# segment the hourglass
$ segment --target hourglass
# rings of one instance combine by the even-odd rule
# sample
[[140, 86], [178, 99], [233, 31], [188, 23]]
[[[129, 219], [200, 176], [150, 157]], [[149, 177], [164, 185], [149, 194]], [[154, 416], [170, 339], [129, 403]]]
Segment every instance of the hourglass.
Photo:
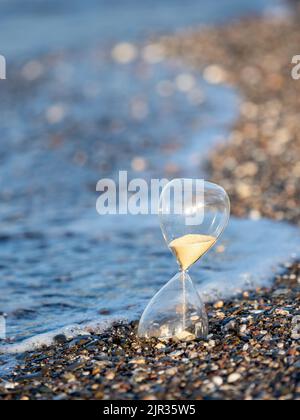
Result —
[[204, 305], [188, 273], [189, 269], [199, 260], [214, 246], [228, 224], [230, 213], [230, 203], [228, 195], [223, 188], [215, 184], [201, 180], [181, 179], [175, 179], [166, 185], [161, 194], [159, 212], [161, 228], [165, 241], [177, 260], [180, 270], [150, 301], [141, 318], [138, 329], [138, 336], [146, 338], [155, 337], [161, 339], [177, 338], [179, 340], [189, 340], [199, 338], [206, 338], [208, 334], [208, 320]]

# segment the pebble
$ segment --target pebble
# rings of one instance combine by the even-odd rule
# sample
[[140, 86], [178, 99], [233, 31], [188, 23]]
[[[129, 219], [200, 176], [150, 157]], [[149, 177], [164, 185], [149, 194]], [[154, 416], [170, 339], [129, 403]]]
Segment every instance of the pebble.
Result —
[[227, 383], [228, 382], [230, 384], [232, 384], [240, 380], [243, 377], [238, 373], [234, 373], [232, 374], [228, 377]]
[[288, 316], [290, 314], [289, 311], [285, 310], [278, 308], [280, 309], [276, 309], [275, 312], [278, 316], [279, 315]]
[[167, 369], [165, 372], [168, 376], [173, 376], [177, 374], [178, 370], [178, 369], [174, 367], [174, 368]]
[[279, 290], [275, 290], [272, 295], [274, 296], [272, 297], [277, 297], [283, 295], [287, 295], [289, 294], [289, 290], [287, 289], [277, 289]]
[[199, 357], [199, 356], [198, 352], [194, 351], [195, 352], [191, 352], [189, 355], [190, 360], [191, 359], [195, 359]]
[[223, 301], [219, 301], [214, 304], [214, 308], [218, 309], [222, 309], [224, 307], [224, 303]]
[[218, 387], [221, 387], [223, 385], [223, 381], [222, 377], [218, 376], [216, 376], [212, 378], [212, 382]]
[[144, 358], [141, 358], [137, 359], [133, 359], [128, 363], [140, 365], [144, 365], [146, 362]]
[[249, 345], [247, 344], [246, 343], [243, 347], [243, 351], [246, 352], [249, 350]]
[[176, 350], [178, 351], [175, 351], [169, 354], [170, 357], [173, 358], [177, 358], [183, 355], [184, 353], [184, 352], [180, 350]]
[[217, 318], [221, 319], [225, 319], [226, 315], [225, 316], [224, 312], [218, 311], [216, 314]]
[[160, 342], [161, 343], [159, 343], [154, 347], [157, 349], [165, 349], [166, 347], [166, 345]]
[[67, 339], [65, 335], [63, 334], [59, 334], [61, 335], [58, 335], [54, 337], [54, 341], [58, 344], [63, 344], [67, 342]]
[[240, 328], [240, 334], [242, 335], [246, 335], [248, 333], [247, 326], [248, 325], [242, 325]]
[[196, 339], [196, 336], [188, 331], [183, 331], [179, 333], [178, 332], [176, 336], [179, 340], [186, 341], [192, 341]]
[[106, 373], [105, 377], [107, 378], [105, 379], [112, 380], [115, 378], [115, 373], [111, 371], [107, 373]]
[[236, 329], [236, 322], [235, 320], [231, 320], [225, 324], [222, 328], [224, 331], [235, 331]]
[[215, 340], [209, 340], [208, 344], [209, 348], [213, 348], [217, 345], [216, 344]]

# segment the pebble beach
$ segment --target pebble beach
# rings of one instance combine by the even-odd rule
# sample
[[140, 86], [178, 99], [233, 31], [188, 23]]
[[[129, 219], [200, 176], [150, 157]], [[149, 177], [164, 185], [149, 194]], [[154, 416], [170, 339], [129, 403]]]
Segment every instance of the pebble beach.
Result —
[[292, 78], [291, 74], [293, 66], [291, 62], [298, 49], [300, 38], [297, 18], [287, 18], [280, 19], [245, 20], [222, 28], [206, 30], [176, 39], [166, 40], [170, 53], [182, 55], [194, 66], [204, 70], [204, 76], [215, 83], [226, 83], [236, 86], [242, 94], [242, 102], [240, 106], [240, 117], [229, 136], [229, 140], [224, 147], [220, 146], [212, 156], [208, 164], [212, 178], [223, 185], [228, 190], [233, 202], [233, 213], [238, 216], [266, 217], [278, 220], [286, 220], [299, 225], [300, 221], [300, 171], [299, 166], [300, 144], [300, 135], [298, 118], [299, 112], [299, 99], [300, 84]]
[[[136, 335], [137, 322], [116, 324], [102, 334], [92, 333], [70, 340], [63, 335], [55, 336], [55, 344], [42, 350], [19, 355], [17, 365], [9, 375], [0, 379], [0, 398], [5, 400], [52, 399], [141, 399], [150, 400], [179, 399], [291, 400], [300, 399], [300, 264], [296, 261], [285, 265], [283, 274], [275, 277], [272, 288], [261, 288], [243, 293], [228, 301], [220, 301], [207, 305], [210, 327], [208, 341], [168, 342], [139, 340]], [[225, 147], [221, 145], [212, 153], [207, 162], [207, 170], [212, 180], [223, 185], [231, 197], [233, 215], [257, 219], [265, 217], [278, 221], [287, 221], [300, 227], [300, 153], [299, 104], [300, 82], [291, 78], [291, 58], [299, 52], [300, 32], [296, 19], [288, 16], [284, 18], [254, 18], [219, 27], [185, 32], [177, 36], [164, 37], [160, 42], [170, 57], [180, 57], [213, 84], [227, 84], [239, 90], [242, 98], [239, 117], [230, 131]]]
[[299, 370], [299, 343], [300, 335], [299, 288], [300, 264], [294, 264], [286, 268], [287, 274], [277, 278], [273, 288], [247, 292], [233, 300], [226, 302], [220, 301], [208, 307], [210, 323], [210, 334], [207, 341], [163, 342], [154, 340], [146, 341], [139, 340], [136, 335], [137, 323], [115, 325], [108, 331], [100, 335], [92, 334], [68, 341], [61, 335], [56, 337], [55, 345], [37, 352], [22, 356], [19, 361], [20, 365], [16, 371], [0, 385], [0, 397], [7, 400], [49, 399], [60, 400], [69, 399], [142, 400], [183, 400], [187, 399], [202, 400], [226, 399], [233, 400], [292, 400], [300, 398]]

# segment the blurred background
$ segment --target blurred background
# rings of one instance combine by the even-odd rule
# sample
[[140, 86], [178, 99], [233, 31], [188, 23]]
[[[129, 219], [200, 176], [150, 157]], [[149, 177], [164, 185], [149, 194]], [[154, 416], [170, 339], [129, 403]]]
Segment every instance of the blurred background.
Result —
[[275, 0], [100, 0], [0, 0], [0, 53], [7, 59], [7, 80], [0, 82], [1, 99], [0, 104], [0, 278], [1, 284], [0, 311], [8, 314], [8, 335], [10, 342], [77, 322], [86, 322], [99, 316], [104, 319], [139, 312], [140, 306], [171, 276], [169, 255], [158, 230], [153, 230], [153, 221], [134, 222], [121, 220], [101, 219], [95, 211], [97, 180], [106, 177], [117, 178], [119, 170], [128, 170], [133, 177], [159, 178], [185, 175], [200, 176], [204, 174], [203, 161], [214, 145], [224, 140], [239, 113], [240, 96], [234, 87], [214, 82], [214, 75], [207, 73], [205, 77], [180, 59], [169, 59], [160, 37], [226, 23], [245, 17], [286, 15], [286, 3]]
[[1, 48], [2, 54], [9, 56], [17, 54], [27, 56], [31, 54], [43, 53], [50, 48], [55, 51], [66, 48], [77, 48], [100, 43], [106, 44], [110, 42], [122, 39], [136, 39], [182, 29], [194, 25], [218, 23], [237, 17], [264, 12], [268, 9], [278, 10], [282, 5], [281, 0], [247, 0], [242, 2], [237, 0], [218, 0], [207, 1], [188, 0], [184, 2], [177, 0], [166, 0], [162, 2], [158, 0], [146, 0], [142, 2], [137, 0], [60, 0], [1, 0]]

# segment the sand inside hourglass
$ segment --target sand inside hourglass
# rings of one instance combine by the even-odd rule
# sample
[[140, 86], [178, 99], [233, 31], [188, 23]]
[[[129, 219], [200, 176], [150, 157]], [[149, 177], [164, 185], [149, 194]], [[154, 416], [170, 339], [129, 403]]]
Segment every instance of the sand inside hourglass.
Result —
[[189, 234], [172, 241], [169, 245], [175, 254], [180, 265], [183, 270], [187, 270], [197, 261], [213, 246], [216, 241], [215, 237], [207, 235]]

